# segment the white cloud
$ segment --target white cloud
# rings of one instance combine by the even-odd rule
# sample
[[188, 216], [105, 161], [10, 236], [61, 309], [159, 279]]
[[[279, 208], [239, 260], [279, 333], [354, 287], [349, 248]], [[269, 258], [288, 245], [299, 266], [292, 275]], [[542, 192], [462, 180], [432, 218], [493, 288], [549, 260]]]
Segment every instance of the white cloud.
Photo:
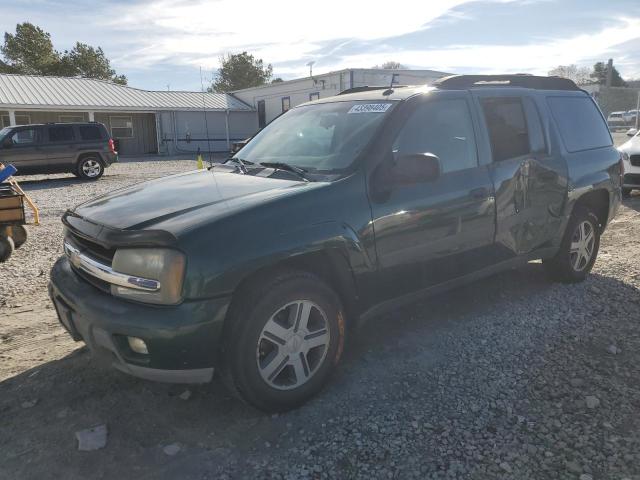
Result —
[[152, 64], [163, 58], [186, 64], [209, 68], [217, 66], [219, 55], [225, 52], [235, 52], [246, 49], [272, 63], [282, 62], [303, 57], [318, 48], [321, 42], [344, 38], [367, 40], [396, 36], [424, 28], [430, 22], [453, 8], [471, 0], [442, 0], [438, 1], [410, 0], [397, 0], [347, 1], [338, 5], [290, 0], [241, 2], [236, 0], [198, 1], [153, 0], [149, 3], [122, 6], [117, 16], [113, 17], [110, 23], [115, 30], [145, 31], [138, 39], [145, 46], [120, 56], [117, 61], [132, 61], [141, 66]]

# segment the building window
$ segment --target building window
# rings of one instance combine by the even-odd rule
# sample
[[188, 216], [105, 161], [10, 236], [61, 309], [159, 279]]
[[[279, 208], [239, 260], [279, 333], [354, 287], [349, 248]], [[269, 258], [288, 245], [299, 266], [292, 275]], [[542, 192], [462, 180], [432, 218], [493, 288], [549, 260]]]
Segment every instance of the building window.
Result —
[[59, 122], [64, 123], [66, 123], [85, 122], [85, 118], [83, 114], [69, 114], [65, 115], [59, 115], [58, 120], [59, 118]]
[[[24, 114], [22, 115], [15, 115], [17, 125], [27, 125], [31, 123], [31, 120], [29, 115]], [[6, 115], [2, 115], [0, 119], [0, 123], [1, 123], [3, 128], [6, 127], [10, 126], [10, 118], [8, 114]]]
[[282, 97], [281, 102], [282, 100], [282, 112], [285, 112], [289, 110], [290, 108], [290, 97], [286, 96], [288, 97]]
[[133, 130], [133, 124], [131, 116], [118, 116], [116, 117], [110, 117], [111, 133], [112, 137], [121, 139], [126, 138], [133, 138], [134, 135]]
[[320, 96], [319, 92], [309, 93], [309, 99], [310, 101], [319, 100]]

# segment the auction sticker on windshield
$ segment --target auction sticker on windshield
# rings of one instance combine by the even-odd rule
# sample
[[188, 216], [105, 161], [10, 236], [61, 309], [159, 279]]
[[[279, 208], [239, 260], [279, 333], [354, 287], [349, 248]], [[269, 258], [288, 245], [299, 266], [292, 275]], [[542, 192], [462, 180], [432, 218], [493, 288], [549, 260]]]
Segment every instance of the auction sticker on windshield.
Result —
[[376, 104], [359, 104], [355, 105], [347, 112], [348, 114], [359, 113], [383, 113], [387, 111], [391, 107], [392, 103], [380, 103]]

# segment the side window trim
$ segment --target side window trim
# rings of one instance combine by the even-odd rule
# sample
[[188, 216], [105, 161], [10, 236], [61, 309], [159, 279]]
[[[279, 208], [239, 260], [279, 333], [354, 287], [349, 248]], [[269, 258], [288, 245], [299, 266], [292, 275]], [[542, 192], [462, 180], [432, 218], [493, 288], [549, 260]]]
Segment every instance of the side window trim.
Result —
[[[525, 120], [529, 134], [530, 154], [546, 156], [550, 154], [549, 142], [547, 136], [543, 123], [541, 112], [534, 98], [530, 96], [522, 96], [522, 103], [525, 116]], [[538, 134], [542, 143], [542, 149], [536, 149], [532, 143], [534, 138], [534, 130], [533, 125], [538, 125]]]

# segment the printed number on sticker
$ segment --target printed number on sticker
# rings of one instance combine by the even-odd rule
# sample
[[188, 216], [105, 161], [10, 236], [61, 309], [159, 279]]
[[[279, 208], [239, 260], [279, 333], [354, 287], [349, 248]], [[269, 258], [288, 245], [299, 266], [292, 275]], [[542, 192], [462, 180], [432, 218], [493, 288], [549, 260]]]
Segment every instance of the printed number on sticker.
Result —
[[348, 114], [359, 113], [383, 113], [387, 111], [390, 107], [392, 103], [380, 103], [376, 104], [358, 104], [353, 106], [348, 112]]

